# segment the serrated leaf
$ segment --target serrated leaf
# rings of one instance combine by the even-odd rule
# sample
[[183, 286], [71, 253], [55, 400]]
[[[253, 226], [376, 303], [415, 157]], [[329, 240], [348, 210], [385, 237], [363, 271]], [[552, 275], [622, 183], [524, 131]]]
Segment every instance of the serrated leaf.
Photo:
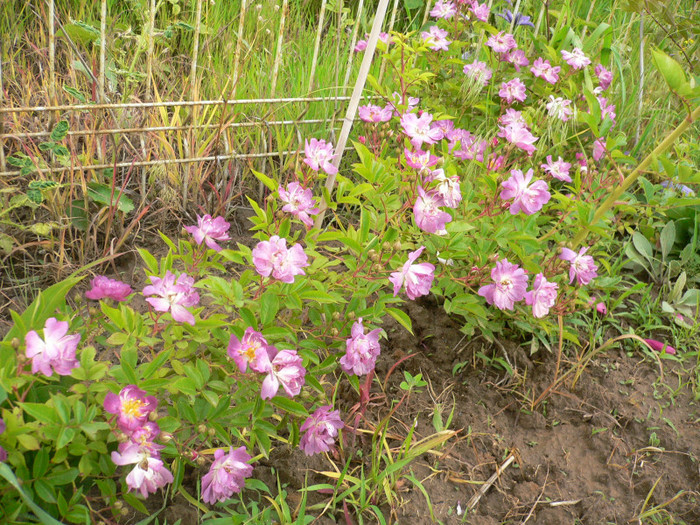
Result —
[[46, 180], [34, 180], [28, 183], [28, 188], [33, 189], [42, 190], [55, 188], [59, 186], [58, 182]]
[[44, 201], [43, 196], [40, 190], [34, 189], [29, 189], [26, 193], [27, 198], [32, 202], [36, 204], [40, 204]]
[[51, 141], [56, 142], [60, 142], [65, 139], [69, 128], [69, 123], [65, 120], [60, 120], [54, 127], [51, 133], [50, 137]]

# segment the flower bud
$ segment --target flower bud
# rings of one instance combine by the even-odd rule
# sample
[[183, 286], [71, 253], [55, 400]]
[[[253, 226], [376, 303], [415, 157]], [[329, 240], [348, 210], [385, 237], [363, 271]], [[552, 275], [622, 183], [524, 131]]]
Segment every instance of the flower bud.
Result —
[[333, 327], [334, 328], [331, 328], [330, 332], [333, 337], [335, 337], [339, 335], [339, 330], [337, 328]]
[[207, 462], [207, 461], [206, 457], [202, 456], [200, 456], [196, 458], [196, 461], [197, 465], [202, 466], [204, 466]]
[[120, 500], [116, 500], [113, 504], [112, 507], [117, 510], [118, 510], [122, 509], [124, 505], [123, 504]]
[[207, 432], [207, 428], [204, 424], [200, 424], [197, 428], [197, 431], [201, 434], [203, 434]]
[[170, 442], [173, 438], [172, 434], [164, 432], [161, 432], [160, 437], [159, 435], [160, 440], [166, 443]]
[[216, 434], [216, 429], [212, 427], [210, 427], [207, 431], [208, 435], [211, 437], [215, 436]]
[[[370, 258], [373, 262], [377, 262], [380, 260], [380, 256], [377, 252], [373, 252], [375, 253], [370, 254]], [[372, 249], [371, 251], [373, 251]]]
[[150, 412], [148, 418], [150, 421], [155, 422], [159, 417], [158, 412], [154, 410], [155, 411]]
[[122, 432], [120, 432], [117, 437], [117, 441], [120, 443], [124, 443], [128, 441], [129, 439], [129, 437], [125, 434]]
[[382, 265], [378, 263], [372, 265], [371, 270], [374, 272], [380, 272], [384, 269]]
[[373, 257], [375, 257], [377, 254], [376, 250], [372, 249], [371, 248], [368, 252], [368, 257], [373, 260], [374, 260]]
[[340, 318], [340, 312], [336, 311], [332, 313], [332, 319], [335, 320], [339, 320]]
[[402, 244], [400, 240], [396, 240], [393, 245], [394, 250], [396, 251], [400, 251], [402, 247]]
[[125, 508], [123, 508], [120, 510], [120, 514], [123, 516], [127, 516], [129, 513], [129, 509]]
[[356, 316], [355, 312], [352, 311], [347, 314], [347, 318], [351, 321], [354, 321], [356, 317]]
[[391, 251], [392, 247], [392, 243], [385, 241], [382, 246], [383, 251]]
[[285, 215], [285, 212], [278, 210], [275, 215], [277, 219], [284, 219]]
[[16, 337], [14, 337], [11, 342], [11, 345], [13, 349], [17, 350], [20, 346], [20, 340]]
[[93, 317], [98, 315], [99, 311], [96, 307], [90, 307], [88, 310], [90, 316]]

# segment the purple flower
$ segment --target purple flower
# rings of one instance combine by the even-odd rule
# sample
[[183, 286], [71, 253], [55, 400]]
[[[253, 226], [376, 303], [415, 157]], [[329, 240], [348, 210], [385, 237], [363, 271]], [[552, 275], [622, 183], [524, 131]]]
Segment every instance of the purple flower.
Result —
[[562, 56], [567, 63], [576, 70], [582, 69], [592, 63], [591, 61], [584, 53], [580, 48], [576, 47], [570, 52], [563, 50], [561, 52]]
[[426, 45], [431, 49], [435, 51], [443, 50], [447, 51], [451, 41], [447, 41], [448, 32], [445, 30], [440, 28], [436, 25], [429, 27], [429, 31], [421, 33], [421, 37]]
[[514, 200], [509, 209], [511, 214], [515, 215], [522, 210], [526, 215], [530, 215], [542, 209], [543, 205], [549, 201], [551, 197], [549, 192], [547, 183], [543, 180], [539, 180], [530, 185], [533, 177], [533, 170], [529, 169], [524, 175], [521, 170], [511, 170], [511, 177], [502, 183], [503, 190], [499, 197], [505, 200], [513, 198]]
[[201, 481], [202, 489], [202, 500], [206, 503], [213, 505], [218, 501], [222, 502], [230, 498], [235, 493], [239, 493], [244, 487], [245, 479], [253, 473], [253, 467], [247, 463], [253, 458], [246, 452], [246, 448], [242, 446], [234, 450], [231, 446], [227, 455], [223, 449], [217, 449], [214, 454], [215, 459], [210, 468], [209, 472], [203, 476]]
[[452, 218], [450, 214], [443, 211], [439, 208], [442, 202], [442, 198], [436, 190], [432, 190], [426, 193], [421, 187], [418, 187], [418, 196], [413, 208], [416, 225], [421, 229], [429, 233], [435, 233], [442, 235], [446, 233], [445, 227], [446, 223], [451, 222]]
[[[0, 462], [5, 462], [7, 459], [7, 453], [5, 449], [1, 446], [0, 447]], [[6, 429], [6, 425], [3, 419], [1, 417], [0, 420], [0, 434], [4, 433]]]
[[474, 62], [465, 65], [463, 69], [464, 74], [471, 78], [475, 82], [484, 86], [488, 85], [489, 81], [492, 77], [493, 73], [491, 69], [487, 67], [487, 63], [476, 60]]
[[358, 41], [354, 49], [354, 52], [362, 52], [366, 50], [368, 44], [367, 40], [362, 39]]
[[470, 8], [476, 19], [483, 22], [487, 22], [490, 13], [490, 9], [488, 3], [484, 2], [483, 4], [479, 4], [476, 0], [474, 0]]
[[448, 119], [445, 119], [436, 121], [431, 124], [431, 129], [436, 129], [440, 131], [442, 135], [441, 140], [448, 136], [448, 134], [452, 132], [455, 128], [453, 120]]
[[509, 263], [507, 259], [496, 261], [495, 267], [491, 270], [491, 277], [495, 284], [484, 285], [479, 289], [478, 294], [486, 299], [487, 303], [493, 305], [502, 310], [514, 310], [514, 303], [525, 298], [528, 278], [524, 269], [515, 264]]
[[517, 72], [519, 72], [521, 67], [529, 66], [529, 61], [526, 56], [523, 50], [518, 49], [514, 49], [506, 53], [504, 57], [505, 61], [513, 64]]
[[346, 344], [346, 353], [340, 360], [341, 367], [346, 373], [360, 376], [367, 374], [375, 368], [376, 360], [380, 353], [379, 336], [381, 329], [375, 329], [366, 334], [364, 332], [363, 321], [360, 317], [353, 325], [351, 332], [351, 338], [347, 339]]
[[517, 49], [517, 44], [512, 34], [503, 32], [499, 32], [499, 33], [495, 35], [491, 35], [487, 40], [486, 45], [492, 48], [493, 51], [497, 53], [505, 53], [512, 49]]
[[569, 248], [563, 248], [560, 259], [570, 262], [570, 266], [569, 275], [571, 284], [576, 279], [579, 285], [587, 285], [593, 278], [597, 277], [597, 266], [591, 256], [585, 254], [589, 248], [587, 247], [582, 247], [578, 254]]
[[70, 375], [71, 371], [80, 366], [76, 358], [77, 346], [81, 339], [81, 334], [66, 335], [70, 324], [52, 317], [46, 320], [44, 328], [44, 340], [40, 338], [37, 332], [33, 330], [27, 333], [25, 337], [26, 349], [26, 356], [32, 359], [32, 373], [40, 372], [49, 377], [55, 372], [60, 375]]
[[594, 71], [599, 80], [599, 84], [602, 90], [607, 90], [611, 84], [613, 79], [613, 75], [611, 71], [607, 69], [601, 64], [597, 64]]
[[260, 360], [264, 370], [268, 374], [263, 381], [261, 391], [261, 395], [262, 399], [270, 399], [276, 395], [280, 385], [281, 384], [287, 395], [293, 397], [299, 394], [304, 384], [304, 379], [306, 371], [302, 364], [302, 358], [293, 350], [280, 350], [271, 361], [267, 353], [262, 354]]
[[558, 284], [548, 281], [542, 273], [538, 273], [535, 278], [532, 290], [525, 293], [525, 303], [532, 306], [533, 316], [537, 319], [545, 316], [549, 313], [549, 309], [554, 306], [557, 296]]
[[108, 392], [105, 398], [103, 405], [106, 412], [117, 415], [117, 424], [121, 431], [130, 434], [143, 426], [147, 421], [149, 416], [157, 407], [157, 399], [153, 396], [147, 396], [146, 392], [133, 385], [128, 385], [122, 389], [118, 395]]
[[394, 284], [393, 295], [397, 296], [402, 287], [405, 285], [407, 297], [412, 300], [429, 293], [434, 279], [434, 275], [435, 265], [427, 263], [414, 264], [425, 248], [426, 247], [422, 246], [417, 250], [409, 253], [408, 259], [400, 271], [394, 272], [390, 275], [389, 281]]
[[208, 213], [202, 217], [197, 215], [198, 226], [186, 226], [185, 230], [192, 235], [196, 243], [200, 246], [204, 241], [208, 247], [218, 252], [223, 249], [215, 241], [225, 241], [229, 240], [229, 236], [227, 232], [231, 225], [222, 217], [213, 218]]
[[420, 150], [413, 152], [406, 148], [404, 150], [406, 162], [409, 166], [420, 171], [426, 170], [431, 167], [437, 164], [438, 160], [438, 157], [434, 156], [428, 151], [424, 152]]
[[601, 111], [601, 118], [604, 119], [607, 117], [615, 124], [616, 122], [616, 106], [613, 104], [608, 104], [608, 100], [606, 97], [602, 97], [598, 96], [597, 98]]
[[593, 146], [592, 155], [595, 162], [599, 161], [604, 155], [606, 151], [606, 142], [604, 138], [599, 138], [594, 142]]
[[526, 126], [518, 123], [514, 123], [500, 128], [498, 136], [505, 138], [509, 142], [515, 145], [526, 152], [530, 156], [536, 151], [536, 147], [532, 144], [539, 139], [534, 136]]
[[303, 268], [309, 266], [308, 259], [301, 245], [295, 244], [288, 249], [286, 245], [287, 240], [274, 234], [269, 241], [260, 241], [252, 251], [253, 262], [257, 273], [265, 277], [272, 275], [272, 277], [286, 283], [293, 283], [296, 275], [305, 275]]
[[537, 58], [530, 69], [535, 77], [542, 78], [549, 83], [553, 85], [560, 79], [558, 75], [561, 69], [561, 66], [552, 67], [549, 61], [541, 58]]
[[567, 162], [563, 161], [562, 157], [558, 157], [558, 161], [553, 161], [551, 155], [546, 157], [547, 163], [545, 164], [541, 164], [541, 168], [555, 178], [567, 182], [573, 182], [568, 172], [571, 168], [571, 164]]
[[118, 302], [125, 301], [128, 296], [133, 292], [132, 288], [127, 284], [120, 281], [109, 278], [105, 276], [98, 275], [91, 280], [91, 289], [85, 293], [86, 298], [93, 300], [99, 300], [105, 298], [109, 298]]
[[124, 453], [112, 452], [111, 456], [114, 463], [121, 466], [131, 464], [135, 464], [133, 470], [127, 475], [126, 480], [129, 491], [134, 490], [140, 492], [145, 499], [151, 493], [155, 493], [159, 488], [163, 488], [166, 484], [173, 482], [173, 476], [161, 460], [157, 458], [149, 456], [148, 452], [141, 447], [133, 446], [125, 449]]
[[168, 271], [163, 279], [156, 276], [150, 276], [151, 285], [146, 286], [143, 291], [143, 296], [154, 295], [160, 297], [149, 297], [145, 299], [157, 312], [166, 312], [170, 311], [173, 319], [178, 322], [184, 322], [194, 326], [195, 319], [193, 314], [186, 309], [195, 306], [199, 303], [199, 295], [194, 288], [194, 278], [183, 273], [176, 279], [175, 275]]
[[643, 339], [651, 349], [659, 352], [664, 351], [668, 354], [675, 355], [677, 350], [666, 343], [657, 340], [651, 339]]
[[430, 12], [430, 16], [439, 19], [450, 19], [457, 13], [457, 9], [454, 3], [450, 1], [446, 0], [437, 0], [433, 8]]
[[440, 205], [452, 208], [457, 208], [459, 204], [462, 200], [462, 196], [459, 177], [456, 175], [449, 177], [446, 176], [443, 169], [438, 169], [431, 172], [430, 178], [426, 178], [426, 182], [437, 182], [435, 189], [442, 200]]
[[515, 20], [514, 27], [523, 26], [529, 26], [534, 28], [534, 24], [531, 22], [531, 18], [518, 12], [514, 14], [509, 10], [505, 9], [504, 13], [497, 13], [497, 16], [504, 18], [508, 23], [513, 23], [513, 20]]
[[319, 213], [319, 209], [314, 206], [313, 192], [309, 189], [305, 189], [297, 182], [293, 182], [288, 185], [286, 190], [280, 186], [278, 191], [280, 199], [287, 204], [282, 207], [282, 211], [290, 213], [298, 218], [303, 223], [309, 227], [313, 226], [313, 221], [309, 215], [315, 215]]
[[331, 411], [332, 405], [319, 407], [310, 417], [308, 417], [300, 428], [300, 432], [306, 432], [302, 437], [299, 444], [302, 451], [308, 456], [321, 452], [328, 452], [334, 444], [339, 430], [343, 428], [344, 424], [339, 415], [339, 410]]
[[[388, 101], [388, 105], [391, 106], [394, 112], [394, 116], [400, 116], [403, 112], [410, 113], [416, 108], [420, 101], [418, 97], [403, 96], [397, 92], [392, 92], [392, 99]], [[403, 106], [407, 106], [404, 112]]]
[[[255, 331], [252, 327], [248, 327], [240, 341], [236, 336], [232, 334], [228, 345], [227, 352], [228, 356], [232, 358], [242, 373], [245, 373], [248, 367], [257, 372], [262, 373], [266, 372], [265, 366], [269, 360], [270, 353], [275, 354], [276, 350], [269, 351], [270, 346], [260, 332]], [[268, 356], [266, 360], [263, 356]]]
[[549, 116], [558, 118], [562, 121], [568, 121], [573, 114], [572, 108], [568, 107], [572, 104], [571, 100], [568, 100], [561, 97], [556, 97], [549, 95], [550, 101], [545, 105], [549, 113]]
[[414, 113], [405, 113], [401, 118], [400, 123], [406, 135], [411, 139], [411, 144], [419, 151], [424, 143], [433, 144], [442, 139], [443, 134], [441, 130], [430, 126], [434, 116], [425, 112], [419, 117]]
[[505, 100], [508, 104], [512, 104], [515, 101], [523, 102], [526, 98], [526, 87], [519, 78], [515, 78], [510, 81], [502, 83], [499, 92], [499, 96]]
[[387, 122], [392, 119], [393, 109], [389, 104], [383, 108], [376, 105], [369, 104], [358, 107], [358, 113], [361, 120], [371, 123]]
[[324, 140], [318, 140], [313, 137], [310, 141], [305, 139], [305, 157], [302, 161], [309, 166], [312, 170], [317, 171], [322, 170], [330, 175], [334, 175], [339, 171], [332, 163], [335, 157], [334, 148], [332, 144], [328, 143]]

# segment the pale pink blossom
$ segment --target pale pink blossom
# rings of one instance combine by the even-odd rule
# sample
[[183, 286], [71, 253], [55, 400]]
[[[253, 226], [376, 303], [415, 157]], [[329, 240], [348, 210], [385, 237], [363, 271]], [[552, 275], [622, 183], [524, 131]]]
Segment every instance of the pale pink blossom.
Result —
[[430, 176], [426, 180], [426, 182], [438, 182], [433, 186], [442, 199], [441, 205], [451, 208], [457, 208], [462, 199], [462, 197], [459, 177], [455, 175], [448, 177], [445, 174], [443, 169], [438, 169], [431, 172]]
[[601, 113], [601, 118], [604, 120], [607, 116], [615, 125], [616, 121], [616, 106], [613, 104], [608, 104], [608, 98], [599, 96], [597, 98], [600, 107]]
[[424, 231], [441, 235], [446, 233], [445, 227], [446, 223], [451, 222], [452, 218], [450, 214], [439, 209], [442, 202], [442, 198], [435, 189], [426, 193], [421, 187], [418, 187], [418, 196], [413, 208], [415, 221], [417, 226]]
[[423, 263], [415, 264], [415, 262], [424, 250], [424, 245], [417, 250], [409, 253], [407, 262], [405, 263], [400, 271], [394, 272], [390, 275], [389, 280], [394, 286], [392, 295], [397, 296], [402, 287], [405, 286], [407, 296], [412, 300], [429, 293], [434, 279], [434, 274], [435, 266], [430, 263]]
[[[228, 356], [232, 358], [242, 373], [246, 372], [248, 367], [253, 370], [260, 373], [266, 372], [265, 368], [269, 360], [270, 354], [276, 354], [276, 349], [267, 343], [267, 341], [260, 332], [255, 331], [252, 327], [247, 327], [243, 336], [240, 340], [233, 334], [231, 335], [227, 349]], [[268, 359], [263, 358], [267, 355]]]
[[559, 73], [561, 69], [561, 66], [552, 67], [549, 61], [541, 58], [537, 58], [530, 69], [535, 77], [542, 78], [549, 83], [553, 85], [559, 80]]
[[538, 180], [531, 184], [533, 176], [533, 170], [529, 169], [525, 174], [520, 170], [511, 170], [511, 177], [502, 183], [503, 190], [500, 195], [500, 198], [505, 200], [514, 199], [509, 209], [511, 214], [515, 215], [522, 210], [526, 215], [530, 215], [540, 210], [550, 200], [551, 196], [548, 190], [548, 186], [546, 182], [542, 180]]
[[358, 111], [359, 118], [365, 122], [372, 123], [387, 122], [392, 119], [393, 109], [390, 105], [383, 107], [371, 104], [359, 106]]
[[584, 53], [580, 48], [576, 47], [570, 52], [563, 50], [561, 52], [563, 58], [570, 66], [576, 70], [582, 69], [592, 63], [591, 61]]
[[224, 449], [217, 449], [214, 453], [214, 460], [208, 472], [202, 477], [201, 486], [202, 500], [210, 505], [230, 499], [234, 493], [239, 493], [244, 487], [246, 478], [252, 475], [253, 467], [248, 463], [252, 458], [246, 451], [246, 447], [242, 446], [234, 450], [231, 446], [227, 455]]
[[606, 149], [606, 142], [604, 138], [599, 138], [594, 141], [593, 145], [592, 154], [594, 161], [598, 161], [605, 155]]
[[261, 395], [262, 399], [270, 399], [276, 395], [281, 385], [288, 396], [293, 397], [299, 394], [304, 384], [304, 378], [307, 370], [302, 366], [302, 358], [293, 350], [281, 350], [271, 360], [267, 353], [261, 354], [261, 364], [263, 368], [268, 374], [263, 381], [261, 389]]
[[526, 292], [525, 299], [526, 304], [532, 306], [533, 316], [537, 319], [545, 316], [549, 313], [549, 309], [554, 306], [557, 296], [558, 284], [548, 281], [542, 273], [538, 273], [535, 278], [531, 291]]
[[494, 282], [491, 284], [483, 286], [479, 289], [478, 294], [486, 299], [489, 304], [493, 305], [502, 310], [514, 310], [514, 303], [525, 298], [527, 286], [528, 277], [524, 269], [515, 264], [510, 263], [507, 259], [496, 261], [495, 267], [491, 270], [491, 277]]
[[426, 45], [431, 49], [435, 51], [439, 51], [442, 50], [447, 51], [451, 42], [447, 40], [448, 33], [446, 30], [442, 29], [436, 25], [429, 27], [429, 31], [424, 31], [421, 33], [421, 37]]
[[300, 440], [299, 446], [304, 453], [308, 456], [322, 452], [328, 452], [333, 446], [338, 435], [339, 430], [343, 428], [344, 424], [340, 417], [338, 410], [332, 411], [332, 405], [320, 406], [311, 416], [310, 415], [299, 429], [300, 433], [305, 433]]
[[578, 253], [568, 248], [563, 248], [559, 258], [566, 261], [570, 262], [570, 271], [569, 269], [570, 285], [575, 279], [581, 285], [587, 285], [593, 278], [597, 277], [597, 271], [598, 267], [594, 262], [592, 256], [586, 254], [588, 247], [582, 247]]
[[499, 53], [505, 53], [512, 49], [517, 49], [517, 44], [512, 34], [503, 32], [499, 32], [499, 33], [495, 35], [491, 35], [487, 40], [486, 45], [491, 48], [494, 52]]
[[195, 226], [186, 226], [185, 230], [192, 235], [196, 243], [200, 245], [204, 242], [211, 249], [219, 252], [223, 249], [218, 245], [216, 241], [224, 241], [229, 240], [229, 236], [227, 232], [230, 228], [230, 224], [222, 217], [217, 217], [213, 219], [211, 215], [207, 214], [202, 217], [197, 215], [198, 224]]
[[105, 411], [117, 416], [117, 425], [121, 431], [129, 434], [142, 427], [148, 420], [149, 415], [157, 409], [157, 399], [153, 396], [148, 396], [146, 392], [133, 385], [128, 385], [122, 389], [118, 395], [110, 392], [106, 394], [103, 405]]
[[529, 61], [526, 56], [523, 50], [519, 49], [513, 49], [506, 53], [504, 57], [504, 60], [512, 64], [519, 73], [521, 67], [529, 66]]
[[541, 164], [542, 169], [553, 177], [566, 182], [573, 182], [568, 172], [571, 168], [571, 164], [563, 160], [562, 157], [558, 157], [558, 161], [552, 161], [553, 157], [550, 155], [546, 157], [547, 163], [545, 164]]
[[309, 266], [308, 259], [302, 247], [297, 243], [287, 249], [286, 240], [274, 234], [268, 241], [260, 241], [252, 251], [252, 256], [256, 271], [262, 276], [267, 277], [271, 275], [274, 278], [286, 283], [293, 283], [296, 275], [305, 275], [303, 268]]
[[519, 78], [515, 78], [510, 81], [502, 83], [499, 92], [499, 96], [504, 99], [508, 104], [512, 104], [515, 101], [524, 102], [526, 98], [526, 87]]
[[332, 144], [328, 143], [324, 140], [318, 140], [313, 137], [310, 141], [305, 139], [305, 157], [302, 161], [309, 166], [312, 170], [317, 171], [322, 170], [331, 175], [337, 174], [338, 170], [332, 163], [335, 158], [334, 148]]
[[121, 466], [131, 464], [136, 465], [126, 478], [126, 482], [129, 491], [134, 490], [140, 492], [143, 497], [147, 498], [150, 493], [155, 493], [159, 488], [163, 488], [167, 483], [172, 483], [174, 479], [172, 474], [165, 466], [162, 460], [149, 456], [147, 452], [142, 447], [131, 447], [123, 455], [116, 451], [112, 452], [111, 456], [114, 463]]
[[420, 171], [426, 170], [438, 163], [439, 158], [431, 154], [431, 152], [419, 150], [413, 152], [406, 148], [405, 147], [404, 152], [407, 165]]
[[416, 149], [420, 149], [424, 143], [429, 144], [433, 144], [442, 139], [443, 131], [430, 127], [434, 116], [429, 113], [425, 112], [419, 117], [414, 113], [405, 113], [401, 118], [400, 123], [405, 134], [411, 139], [411, 143]]
[[607, 90], [611, 84], [613, 79], [613, 75], [611, 71], [606, 68], [601, 64], [597, 64], [594, 69], [595, 73], [598, 78], [600, 86], [602, 90]]
[[454, 3], [450, 1], [446, 0], [437, 0], [433, 8], [430, 12], [430, 16], [437, 19], [450, 19], [457, 13], [457, 9]]
[[499, 129], [498, 136], [504, 138], [509, 142], [515, 145], [526, 152], [530, 156], [537, 150], [533, 143], [539, 139], [535, 137], [526, 126], [519, 124], [511, 124]]
[[379, 336], [381, 329], [377, 328], [366, 334], [364, 332], [363, 319], [359, 318], [353, 325], [351, 331], [351, 336], [346, 342], [346, 353], [340, 360], [341, 367], [346, 373], [356, 375], [365, 375], [374, 370], [377, 358], [380, 353]]
[[525, 127], [527, 126], [526, 122], [523, 117], [521, 112], [511, 108], [507, 108], [504, 114], [500, 116], [498, 120], [500, 125], [504, 127], [511, 125], [516, 125], [520, 126]]
[[573, 110], [569, 106], [573, 103], [569, 100], [559, 97], [555, 97], [551, 94], [549, 97], [550, 101], [546, 105], [549, 115], [549, 116], [557, 118], [564, 122], [569, 120], [573, 114]]
[[85, 293], [86, 298], [93, 300], [100, 300], [106, 298], [119, 302], [125, 301], [129, 295], [133, 292], [131, 286], [118, 280], [112, 279], [102, 275], [98, 275], [91, 280], [91, 289]]
[[289, 213], [295, 216], [304, 224], [308, 227], [313, 226], [313, 221], [310, 216], [315, 215], [319, 213], [319, 209], [315, 205], [313, 193], [310, 189], [305, 189], [297, 182], [293, 182], [288, 184], [286, 189], [280, 186], [278, 191], [280, 199], [287, 204], [282, 207], [282, 211]]
[[158, 297], [147, 297], [146, 300], [157, 312], [166, 312], [170, 311], [173, 320], [187, 323], [191, 325], [195, 325], [195, 319], [193, 314], [186, 309], [195, 306], [199, 303], [200, 298], [194, 287], [194, 278], [183, 273], [176, 279], [175, 275], [168, 271], [163, 279], [156, 276], [150, 276], [151, 285], [146, 286], [143, 291], [143, 296], [154, 295]]
[[473, 1], [470, 9], [474, 15], [476, 19], [482, 22], [487, 22], [490, 14], [490, 9], [488, 3], [484, 2], [483, 4], [479, 4], [478, 1]]
[[444, 120], [439, 120], [432, 122], [431, 127], [433, 129], [439, 130], [442, 134], [441, 139], [445, 138], [450, 133], [455, 129], [453, 120], [447, 119], [442, 119]]
[[486, 63], [481, 61], [475, 60], [473, 63], [467, 64], [462, 68], [465, 75], [472, 79], [477, 83], [486, 86], [492, 77], [493, 73]]
[[80, 334], [67, 335], [70, 323], [63, 321], [58, 321], [54, 316], [46, 320], [44, 327], [44, 340], [39, 336], [37, 332], [33, 330], [28, 332], [25, 337], [26, 349], [26, 356], [32, 360], [32, 373], [40, 372], [49, 378], [54, 373], [65, 376], [70, 375], [72, 370], [80, 366], [76, 356], [77, 346], [82, 338]]
[[[392, 98], [388, 102], [388, 104], [394, 111], [393, 115], [397, 117], [404, 113], [410, 113], [414, 111], [421, 100], [417, 97], [403, 96], [397, 92], [392, 92]], [[405, 105], [405, 110], [403, 109]]]

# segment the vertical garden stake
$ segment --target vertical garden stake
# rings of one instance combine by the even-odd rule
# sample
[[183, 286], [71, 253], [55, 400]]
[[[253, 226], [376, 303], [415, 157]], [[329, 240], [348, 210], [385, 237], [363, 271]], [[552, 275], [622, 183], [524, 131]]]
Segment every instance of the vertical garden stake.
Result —
[[[376, 13], [368, 43], [358, 74], [358, 76], [351, 97], [338, 141], [335, 148], [336, 154], [333, 163], [337, 168], [340, 164], [356, 114], [360, 100], [372, 62], [381, 30], [386, 14], [389, 0], [380, 0]], [[327, 203], [323, 202], [321, 205], [321, 210], [316, 219], [314, 226], [319, 229], [324, 219]], [[325, 186], [331, 196], [336, 180], [335, 175], [328, 175]]]

